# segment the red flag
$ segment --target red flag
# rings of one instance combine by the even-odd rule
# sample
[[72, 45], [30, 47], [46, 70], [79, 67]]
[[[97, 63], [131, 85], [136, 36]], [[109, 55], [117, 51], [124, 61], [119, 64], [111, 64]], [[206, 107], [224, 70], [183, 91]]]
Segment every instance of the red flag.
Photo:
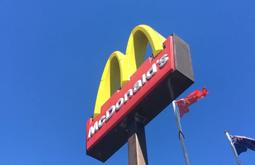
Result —
[[208, 93], [207, 89], [206, 88], [202, 88], [202, 90], [196, 90], [188, 95], [187, 97], [176, 101], [177, 106], [178, 104], [179, 109], [180, 117], [183, 117], [184, 114], [188, 112], [189, 112], [189, 106], [194, 103], [206, 96]]

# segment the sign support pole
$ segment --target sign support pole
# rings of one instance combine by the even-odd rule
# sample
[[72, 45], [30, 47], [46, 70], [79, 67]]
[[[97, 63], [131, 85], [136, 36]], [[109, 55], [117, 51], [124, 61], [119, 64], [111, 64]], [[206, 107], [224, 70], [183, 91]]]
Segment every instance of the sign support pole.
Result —
[[136, 120], [132, 123], [131, 124], [131, 132], [133, 132], [133, 133], [130, 138], [129, 136], [128, 143], [128, 165], [148, 165], [147, 153], [146, 142], [145, 131], [143, 123], [138, 119], [134, 119]]

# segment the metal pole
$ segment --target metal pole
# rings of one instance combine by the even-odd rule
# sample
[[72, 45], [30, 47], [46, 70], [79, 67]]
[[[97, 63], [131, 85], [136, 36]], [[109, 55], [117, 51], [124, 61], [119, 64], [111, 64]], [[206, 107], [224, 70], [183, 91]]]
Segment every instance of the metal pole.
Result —
[[230, 143], [232, 150], [234, 154], [235, 159], [237, 163], [237, 165], [241, 165], [240, 161], [238, 157], [238, 155], [233, 143], [231, 138], [228, 132], [229, 131], [225, 131], [225, 134], [227, 138]]
[[148, 165], [147, 152], [146, 145], [146, 141], [144, 125], [139, 120], [138, 122], [136, 118], [133, 124], [132, 122], [131, 128], [132, 130], [130, 131], [134, 132], [128, 140], [128, 164], [131, 165]]
[[172, 103], [174, 112], [176, 119], [177, 126], [179, 137], [179, 141], [180, 139], [181, 146], [183, 153], [183, 154], [185, 161], [186, 165], [190, 165], [189, 157], [188, 154], [186, 146], [184, 141], [184, 137], [182, 129], [180, 120], [179, 109], [174, 100]]

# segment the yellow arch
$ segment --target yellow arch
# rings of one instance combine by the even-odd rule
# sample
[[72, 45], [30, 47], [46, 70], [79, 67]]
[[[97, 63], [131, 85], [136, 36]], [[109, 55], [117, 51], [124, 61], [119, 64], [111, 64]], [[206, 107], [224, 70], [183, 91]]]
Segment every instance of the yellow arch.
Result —
[[126, 55], [118, 51], [113, 52], [110, 56], [106, 63], [100, 82], [94, 109], [94, 117], [100, 114], [101, 110], [101, 106], [107, 101], [117, 88], [121, 87], [128, 81], [130, 77], [137, 69], [141, 65], [144, 60], [144, 56], [146, 48], [148, 41], [152, 49], [153, 56], [155, 57], [163, 48], [163, 43], [166, 39], [149, 26], [145, 25], [138, 25], [132, 30], [128, 40], [126, 51]]

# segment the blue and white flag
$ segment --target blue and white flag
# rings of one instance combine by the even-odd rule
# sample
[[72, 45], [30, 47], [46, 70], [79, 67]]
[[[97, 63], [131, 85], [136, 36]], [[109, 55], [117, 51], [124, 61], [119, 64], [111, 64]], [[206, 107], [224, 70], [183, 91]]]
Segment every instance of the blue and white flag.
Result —
[[248, 148], [249, 149], [255, 151], [255, 139], [250, 138], [243, 136], [238, 136], [230, 135], [231, 140], [233, 144], [238, 155], [240, 155], [242, 152], [246, 152]]

